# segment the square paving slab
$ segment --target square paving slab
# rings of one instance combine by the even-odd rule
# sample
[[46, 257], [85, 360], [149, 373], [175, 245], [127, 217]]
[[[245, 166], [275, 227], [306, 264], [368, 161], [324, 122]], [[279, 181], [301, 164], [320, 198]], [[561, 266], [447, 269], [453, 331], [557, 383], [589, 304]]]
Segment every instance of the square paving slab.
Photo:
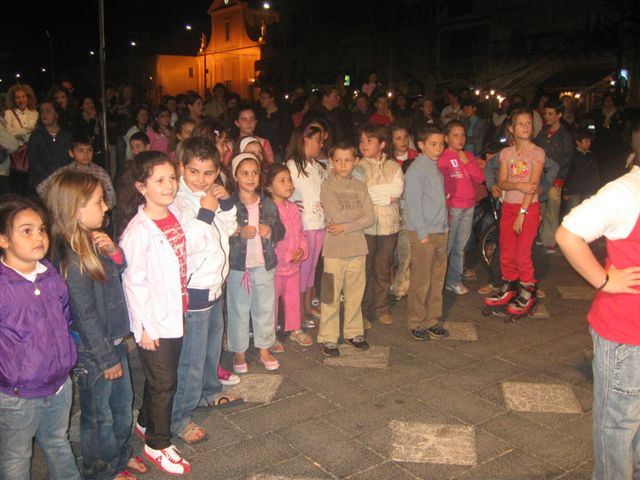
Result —
[[478, 333], [477, 328], [475, 324], [470, 322], [446, 322], [444, 326], [449, 332], [449, 336], [443, 339], [451, 340], [474, 341], [478, 340]]
[[428, 463], [475, 466], [477, 462], [475, 431], [473, 426], [438, 424], [430, 424], [392, 421], [390, 425], [392, 433], [391, 459], [399, 462]]
[[283, 380], [283, 376], [276, 374], [245, 374], [240, 376], [241, 382], [230, 390], [237, 395], [245, 399], [246, 402], [265, 403], [269, 403], [274, 397]]
[[370, 346], [370, 349], [364, 352], [358, 351], [349, 345], [339, 345], [340, 356], [336, 358], [324, 358], [324, 364], [329, 366], [344, 367], [367, 368], [383, 369], [388, 368], [390, 347], [375, 345]]
[[511, 410], [522, 412], [553, 413], [560, 413], [577, 414], [582, 413], [582, 408], [571, 386], [567, 384], [519, 383], [521, 382], [502, 382], [502, 388], [503, 394], [507, 408]]

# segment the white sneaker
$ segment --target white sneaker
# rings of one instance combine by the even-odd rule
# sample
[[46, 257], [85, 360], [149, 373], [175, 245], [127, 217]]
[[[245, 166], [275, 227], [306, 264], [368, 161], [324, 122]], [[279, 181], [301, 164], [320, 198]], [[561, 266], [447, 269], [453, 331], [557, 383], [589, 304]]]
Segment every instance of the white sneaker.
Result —
[[170, 475], [182, 475], [190, 472], [190, 463], [182, 458], [180, 454], [174, 445], [171, 445], [165, 449], [155, 450], [146, 445], [144, 447], [144, 453], [145, 457], [155, 464], [164, 472]]
[[146, 436], [146, 427], [143, 427], [141, 426], [136, 422], [134, 426], [134, 432], [138, 435], [140, 439], [144, 441]]
[[444, 288], [455, 293], [458, 295], [463, 295], [469, 292], [469, 290], [461, 283], [460, 283], [456, 285], [448, 285]]

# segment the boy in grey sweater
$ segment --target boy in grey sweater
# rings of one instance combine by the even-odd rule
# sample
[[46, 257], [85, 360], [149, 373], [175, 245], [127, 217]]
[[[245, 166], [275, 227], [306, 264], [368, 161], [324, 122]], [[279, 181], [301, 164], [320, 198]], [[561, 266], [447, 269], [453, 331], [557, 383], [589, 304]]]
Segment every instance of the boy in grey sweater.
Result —
[[427, 340], [431, 337], [440, 338], [447, 336], [448, 332], [442, 325], [442, 294], [447, 266], [447, 250], [448, 216], [444, 187], [444, 179], [437, 166], [437, 160], [444, 150], [444, 133], [435, 127], [425, 127], [417, 131], [417, 144], [421, 153], [414, 161], [406, 173], [405, 186], [406, 221], [405, 226], [410, 243], [412, 264], [407, 309], [407, 321], [409, 332], [412, 338], [419, 341]]
[[340, 333], [340, 294], [344, 294], [344, 321], [343, 334], [345, 341], [358, 350], [367, 350], [369, 346], [364, 338], [364, 331], [361, 304], [365, 286], [365, 271], [368, 249], [363, 230], [374, 223], [374, 209], [366, 184], [352, 177], [352, 171], [357, 163], [356, 150], [347, 144], [339, 142], [329, 153], [333, 175], [322, 185], [320, 197], [328, 225], [323, 247], [324, 266], [321, 288], [321, 317], [317, 341], [326, 357], [336, 357], [340, 355], [337, 344]]

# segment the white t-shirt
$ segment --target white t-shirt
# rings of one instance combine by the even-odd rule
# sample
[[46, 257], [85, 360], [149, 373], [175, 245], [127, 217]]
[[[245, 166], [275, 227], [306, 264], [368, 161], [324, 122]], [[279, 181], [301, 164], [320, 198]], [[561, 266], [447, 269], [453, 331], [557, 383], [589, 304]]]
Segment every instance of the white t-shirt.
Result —
[[618, 240], [627, 238], [633, 230], [640, 216], [640, 167], [634, 166], [630, 172], [607, 184], [594, 195], [577, 206], [564, 218], [562, 225], [568, 230], [589, 242], [593, 241], [602, 236], [610, 240]]
[[295, 189], [292, 196], [289, 200], [295, 203], [300, 202], [303, 207], [301, 214], [304, 230], [316, 230], [325, 228], [325, 217], [320, 200], [320, 193], [322, 184], [328, 177], [327, 171], [316, 161], [306, 164], [306, 168], [307, 176], [298, 172], [298, 168], [293, 160], [288, 160], [285, 165], [289, 168]]

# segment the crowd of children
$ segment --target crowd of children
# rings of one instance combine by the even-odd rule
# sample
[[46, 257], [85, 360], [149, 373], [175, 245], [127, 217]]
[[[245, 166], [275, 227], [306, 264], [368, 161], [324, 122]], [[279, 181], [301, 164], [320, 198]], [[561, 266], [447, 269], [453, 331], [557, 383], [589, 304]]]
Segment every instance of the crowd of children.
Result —
[[[130, 133], [127, 147], [131, 153], [114, 189], [109, 172], [92, 162], [93, 140], [79, 133], [71, 139], [67, 153], [73, 161], [42, 179], [36, 187], [46, 206], [22, 196], [6, 196], [0, 205], [0, 356], [8, 360], [0, 365], [0, 477], [9, 479], [28, 478], [33, 437], [43, 447], [51, 478], [132, 479], [148, 470], [142, 457], [133, 454], [130, 436], [133, 431], [144, 440], [143, 456], [167, 474], [184, 475], [192, 467], [171, 442], [174, 435], [189, 444], [204, 440], [208, 432], [192, 420], [196, 407], [225, 408], [244, 401], [222, 385], [236, 385], [249, 370], [247, 354], [252, 338], [261, 366], [269, 372], [281, 368], [276, 355], [286, 348], [276, 335], [280, 329], [294, 342], [306, 348], [315, 342], [308, 330], [318, 326], [317, 340], [324, 356], [338, 358], [340, 338], [360, 352], [370, 348], [364, 332], [376, 323], [392, 324], [389, 296], [407, 297], [406, 325], [411, 338], [420, 341], [448, 336], [442, 305], [445, 288], [459, 295], [469, 292], [462, 281], [478, 188], [488, 177], [491, 194], [502, 199], [499, 245], [500, 280], [488, 302], [522, 312], [532, 308], [537, 288], [531, 252], [543, 216], [550, 230], [558, 220], [562, 186], [570, 208], [598, 189], [597, 168], [590, 152], [590, 136], [578, 131], [575, 151], [569, 149], [560, 121], [562, 108], [552, 102], [544, 106], [547, 125], [533, 142], [533, 113], [525, 108], [513, 108], [507, 118], [508, 146], [486, 164], [473, 153], [482, 147], [469, 134], [481, 130], [472, 104], [452, 101], [443, 122], [428, 121], [433, 104], [412, 133], [404, 123], [389, 123], [392, 117], [383, 96], [376, 101], [377, 112], [358, 132], [359, 147], [331, 138], [326, 120], [317, 117], [295, 128], [281, 162], [275, 158], [268, 139], [257, 137], [255, 110], [241, 107], [235, 120], [239, 138], [232, 143], [216, 121], [203, 120], [197, 102], [172, 126], [169, 108], [154, 109], [151, 126]], [[133, 334], [145, 379], [143, 402], [136, 420], [132, 416], [133, 395], [125, 338]], [[73, 375], [80, 393], [82, 465], [76, 468], [67, 433]], [[559, 163], [562, 181], [544, 187], [544, 171], [552, 158]], [[233, 353], [232, 374], [220, 365], [223, 348]], [[540, 233], [547, 249], [553, 248], [553, 231]], [[467, 124], [453, 117], [468, 109]]]

